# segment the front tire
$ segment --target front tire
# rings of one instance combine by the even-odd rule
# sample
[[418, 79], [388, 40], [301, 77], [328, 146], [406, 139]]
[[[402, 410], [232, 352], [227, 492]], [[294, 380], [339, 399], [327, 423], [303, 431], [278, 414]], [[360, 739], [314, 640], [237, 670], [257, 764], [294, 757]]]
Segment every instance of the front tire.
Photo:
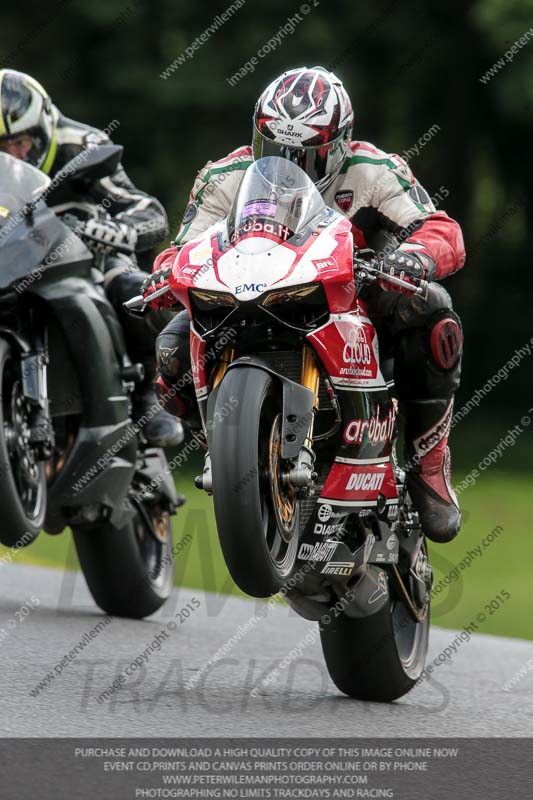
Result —
[[37, 462], [29, 443], [29, 418], [31, 409], [22, 392], [22, 382], [20, 361], [7, 342], [0, 338], [0, 378], [1, 392], [0, 415], [0, 504], [2, 517], [0, 523], [0, 544], [9, 547], [26, 545], [35, 539], [43, 527], [46, 511], [46, 478], [43, 462]]
[[[210, 452], [212, 465], [214, 508], [219, 538], [226, 564], [234, 581], [243, 592], [254, 597], [266, 597], [277, 593], [289, 578], [296, 562], [299, 526], [299, 505], [293, 490], [282, 485], [279, 451], [281, 439], [281, 392], [274, 379], [264, 370], [242, 367], [229, 370], [222, 382], [217, 396]], [[222, 409], [231, 409], [225, 418]]]
[[[135, 516], [120, 530], [109, 523], [102, 523], [93, 527], [73, 528], [74, 539], [81, 567], [90, 591], [97, 605], [109, 615], [139, 619], [155, 613], [169, 597], [173, 584], [173, 559], [171, 523], [169, 513], [160, 513], [156, 519], [148, 519], [149, 508], [137, 508]], [[161, 538], [166, 537], [162, 542], [149, 531], [150, 523], [158, 525]]]

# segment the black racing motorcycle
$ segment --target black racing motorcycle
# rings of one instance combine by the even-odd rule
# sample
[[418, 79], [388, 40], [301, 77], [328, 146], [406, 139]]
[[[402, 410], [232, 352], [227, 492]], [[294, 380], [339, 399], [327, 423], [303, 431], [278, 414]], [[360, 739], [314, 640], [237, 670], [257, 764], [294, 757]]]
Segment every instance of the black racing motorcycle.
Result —
[[0, 542], [7, 547], [28, 546], [42, 530], [56, 535], [70, 525], [84, 577], [97, 604], [110, 615], [141, 618], [155, 612], [169, 596], [173, 582], [171, 517], [184, 499], [178, 497], [163, 450], [144, 446], [131, 419], [131, 396], [136, 382], [143, 380], [143, 367], [129, 360], [120, 323], [103, 290], [93, 279], [93, 255], [81, 240], [46, 204], [63, 181], [106, 176], [117, 167], [123, 148], [109, 144], [89, 150], [69, 163], [52, 181], [30, 165], [0, 152], [0, 380], [1, 384], [0, 429]]

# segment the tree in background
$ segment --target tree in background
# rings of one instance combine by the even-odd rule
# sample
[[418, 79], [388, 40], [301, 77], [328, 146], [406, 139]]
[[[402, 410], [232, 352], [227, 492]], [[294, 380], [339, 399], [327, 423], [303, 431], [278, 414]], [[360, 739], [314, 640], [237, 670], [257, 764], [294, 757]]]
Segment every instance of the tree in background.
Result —
[[[435, 124], [439, 131], [410, 160], [411, 168], [434, 197], [443, 186], [448, 193], [440, 205], [463, 224], [469, 256], [465, 270], [447, 282], [465, 326], [466, 351], [459, 407], [532, 333], [525, 245], [533, 201], [529, 187], [533, 108], [533, 0], [478, 0], [472, 4], [453, 0], [447, 4], [407, 3], [391, 0], [356, 5], [352, 0], [315, 0], [292, 7], [275, 0], [260, 15], [251, 0], [202, 4], [169, 0], [62, 0], [27, 15], [12, 3], [2, 10], [0, 49], [2, 66], [20, 69], [35, 75], [48, 89], [66, 115], [103, 127], [115, 118], [121, 122], [114, 139], [125, 146], [125, 166], [137, 184], [160, 197], [168, 209], [172, 232], [177, 229], [195, 173], [204, 163], [250, 141], [253, 105], [265, 84], [284, 69], [301, 64], [329, 66], [339, 74], [351, 94], [356, 115], [355, 137], [372, 141], [387, 151], [405, 153]], [[494, 418], [496, 408], [523, 410], [530, 384], [531, 364], [524, 364], [485, 401], [481, 415]], [[228, 80], [255, 57], [245, 76], [232, 83]], [[277, 35], [279, 42], [260, 58], [256, 53]], [[182, 61], [166, 79], [160, 76], [182, 56]], [[183, 56], [202, 33], [205, 37], [189, 56]]]

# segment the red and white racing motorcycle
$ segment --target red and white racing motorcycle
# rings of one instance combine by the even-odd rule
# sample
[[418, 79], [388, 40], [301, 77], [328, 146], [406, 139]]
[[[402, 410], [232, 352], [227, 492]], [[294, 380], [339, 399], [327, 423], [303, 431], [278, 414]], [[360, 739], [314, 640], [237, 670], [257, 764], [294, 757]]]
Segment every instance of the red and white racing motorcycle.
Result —
[[[395, 459], [396, 401], [380, 368], [377, 335], [358, 292], [367, 281], [398, 281], [406, 289], [422, 293], [425, 289], [379, 271], [379, 262], [354, 248], [350, 221], [326, 206], [314, 184], [300, 168], [284, 158], [259, 159], [247, 170], [229, 217], [209, 228], [201, 237], [185, 245], [176, 256], [168, 286], [157, 292], [171, 291], [191, 314], [191, 355], [195, 390], [210, 449], [205, 471], [196, 484], [212, 493], [219, 538], [228, 569], [237, 585], [250, 596], [265, 597], [281, 590], [289, 604], [303, 617], [319, 622], [324, 655], [330, 675], [340, 690], [359, 699], [389, 701], [409, 692], [422, 673], [427, 649], [432, 578], [423, 533], [405, 487], [405, 474]], [[206, 351], [223, 338], [227, 343], [213, 367], [207, 368]]]

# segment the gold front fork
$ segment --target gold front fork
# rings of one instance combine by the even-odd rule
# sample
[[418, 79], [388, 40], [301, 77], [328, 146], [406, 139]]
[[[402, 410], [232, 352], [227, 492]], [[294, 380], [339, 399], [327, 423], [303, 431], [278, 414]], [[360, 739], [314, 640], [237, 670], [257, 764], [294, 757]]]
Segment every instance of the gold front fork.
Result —
[[310, 423], [308, 435], [304, 443], [305, 446], [311, 448], [312, 444], [314, 415], [319, 409], [319, 399], [318, 395], [319, 389], [320, 373], [313, 350], [309, 346], [305, 345], [303, 349], [301, 372], [301, 384], [313, 393], [313, 417]]
[[213, 371], [212, 382], [212, 390], [214, 390], [223, 378], [230, 363], [234, 360], [235, 354], [235, 348], [231, 346], [227, 346], [222, 353], [218, 363]]

